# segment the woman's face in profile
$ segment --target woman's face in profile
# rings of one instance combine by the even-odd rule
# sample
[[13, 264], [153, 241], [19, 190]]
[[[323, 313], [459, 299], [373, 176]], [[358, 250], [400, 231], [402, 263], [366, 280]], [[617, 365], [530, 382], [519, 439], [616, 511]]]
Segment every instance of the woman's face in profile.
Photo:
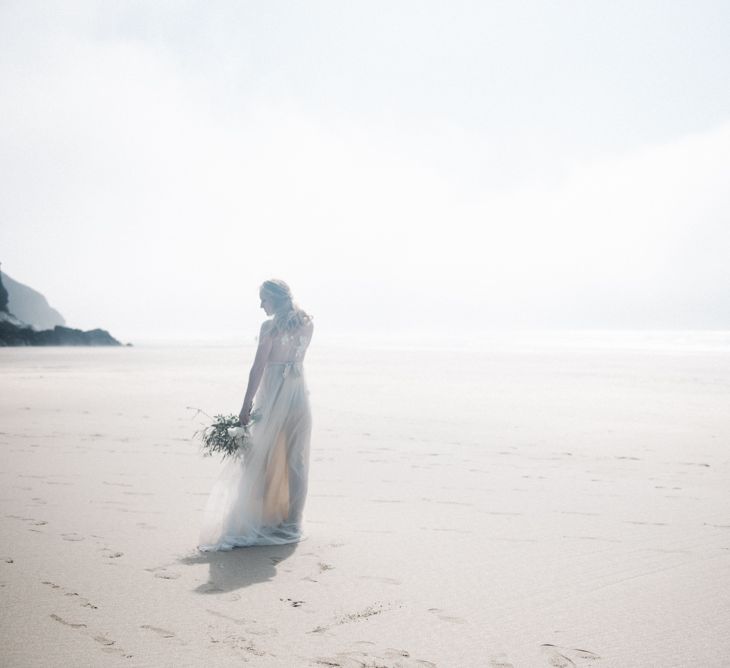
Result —
[[265, 312], [269, 316], [274, 314], [275, 310], [272, 303], [271, 298], [268, 294], [263, 291], [260, 291], [260, 306]]

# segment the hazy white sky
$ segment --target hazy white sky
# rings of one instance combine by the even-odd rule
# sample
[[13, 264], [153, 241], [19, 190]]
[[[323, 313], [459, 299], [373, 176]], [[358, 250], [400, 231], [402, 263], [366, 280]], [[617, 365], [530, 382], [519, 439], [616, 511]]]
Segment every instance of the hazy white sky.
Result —
[[471, 330], [486, 327], [730, 327], [730, 3], [694, 1], [451, 2], [1, 2], [0, 9], [0, 256], [3, 271], [43, 292], [73, 327], [105, 327], [123, 339], [144, 335], [249, 334], [260, 319], [256, 286], [271, 275], [289, 280], [299, 300], [327, 330]]

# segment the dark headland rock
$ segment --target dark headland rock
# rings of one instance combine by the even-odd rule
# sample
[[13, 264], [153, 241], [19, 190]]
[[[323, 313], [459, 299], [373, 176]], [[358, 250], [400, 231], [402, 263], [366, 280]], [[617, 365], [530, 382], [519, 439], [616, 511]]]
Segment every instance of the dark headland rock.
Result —
[[8, 305], [9, 301], [9, 295], [2, 281], [2, 276], [0, 273], [0, 313], [8, 313], [9, 311]]
[[2, 280], [3, 286], [7, 293], [6, 311], [13, 314], [16, 318], [38, 330], [52, 329], [57, 325], [66, 326], [65, 320], [61, 314], [49, 304], [45, 296], [32, 288], [11, 278], [8, 274], [2, 274]]
[[11, 313], [8, 307], [9, 297], [0, 273], [0, 347], [5, 346], [121, 346], [122, 344], [103, 329], [96, 329], [85, 331], [57, 325], [51, 329], [37, 330]]
[[51, 330], [45, 330], [37, 331], [27, 326], [20, 326], [8, 320], [1, 320], [0, 325], [0, 346], [118, 346], [123, 345], [104, 329], [96, 329], [87, 331], [59, 326]]

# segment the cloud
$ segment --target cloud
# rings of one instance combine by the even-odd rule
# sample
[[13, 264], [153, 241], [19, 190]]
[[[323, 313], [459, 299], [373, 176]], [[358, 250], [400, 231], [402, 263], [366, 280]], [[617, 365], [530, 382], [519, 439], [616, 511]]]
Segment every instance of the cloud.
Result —
[[225, 78], [205, 76], [210, 64], [187, 67], [164, 39], [143, 39], [135, 29], [102, 29], [70, 17], [60, 30], [51, 16], [25, 39], [11, 39], [8, 48], [15, 56], [0, 63], [0, 78], [10, 94], [0, 134], [0, 176], [6, 185], [0, 202], [6, 270], [44, 292], [73, 325], [104, 326], [122, 332], [246, 331], [258, 318], [256, 285], [274, 274], [289, 280], [305, 304], [331, 329], [446, 328], [505, 326], [727, 326], [729, 228], [730, 123], [668, 142], [580, 158], [574, 148], [532, 135], [500, 138], [426, 116], [393, 122], [310, 109], [300, 98], [226, 86]]

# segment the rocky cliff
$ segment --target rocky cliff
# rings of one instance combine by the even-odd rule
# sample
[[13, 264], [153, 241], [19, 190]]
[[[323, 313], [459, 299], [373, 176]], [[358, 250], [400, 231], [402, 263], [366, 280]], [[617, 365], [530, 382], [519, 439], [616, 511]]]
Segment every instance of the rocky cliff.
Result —
[[66, 322], [62, 315], [50, 306], [43, 294], [11, 278], [6, 274], [2, 274], [2, 281], [8, 297], [6, 305], [6, 310], [11, 313], [21, 321], [28, 324], [36, 329], [51, 329], [58, 325], [65, 326]]
[[2, 276], [0, 273], [0, 313], [8, 313], [9, 311], [8, 305], [9, 299], [9, 295], [6, 289], [3, 284], [2, 280]]
[[[52, 329], [36, 330], [27, 323], [21, 320], [9, 310], [10, 297], [9, 292], [4, 286], [2, 274], [0, 272], [0, 346], [52, 345], [95, 346], [118, 346], [122, 344], [103, 329], [84, 331], [56, 325]], [[47, 304], [45, 298], [26, 286], [21, 286], [42, 297], [43, 303]], [[51, 311], [56, 312], [48, 307]]]

